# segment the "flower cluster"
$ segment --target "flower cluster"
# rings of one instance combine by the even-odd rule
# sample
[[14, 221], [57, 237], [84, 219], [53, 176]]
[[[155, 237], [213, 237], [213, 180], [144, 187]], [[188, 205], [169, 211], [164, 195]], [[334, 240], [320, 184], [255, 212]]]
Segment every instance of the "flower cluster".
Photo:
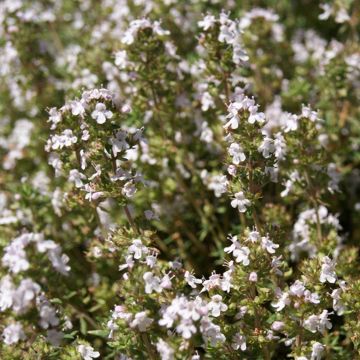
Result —
[[97, 0], [3, 0], [0, 5], [0, 339], [0, 359], [107, 359], [126, 360], [279, 359], [286, 358], [298, 360], [355, 359], [360, 355], [359, 198], [360, 96], [359, 7], [355, 0], [316, 2], [262, 1], [255, 6], [251, 1]]

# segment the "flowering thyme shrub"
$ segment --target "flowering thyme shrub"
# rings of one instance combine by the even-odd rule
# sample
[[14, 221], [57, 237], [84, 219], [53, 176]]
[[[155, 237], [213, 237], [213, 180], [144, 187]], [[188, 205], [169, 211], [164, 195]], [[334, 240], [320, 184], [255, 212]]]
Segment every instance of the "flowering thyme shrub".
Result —
[[180, 0], [3, 0], [0, 4], [0, 154], [0, 359], [164, 359], [295, 359], [299, 360], [354, 359], [360, 358], [360, 288], [359, 231], [360, 63], [359, 30], [360, 7], [357, 1], [274, 1]]

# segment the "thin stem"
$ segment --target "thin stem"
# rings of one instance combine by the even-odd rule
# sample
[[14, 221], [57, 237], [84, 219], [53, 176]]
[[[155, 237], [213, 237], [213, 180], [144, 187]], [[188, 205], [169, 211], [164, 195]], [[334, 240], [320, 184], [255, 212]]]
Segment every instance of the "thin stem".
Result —
[[[253, 179], [253, 170], [251, 161], [248, 162], [249, 174], [249, 189], [252, 194], [255, 194]], [[252, 212], [252, 217], [255, 225], [257, 229], [257, 231], [261, 232], [262, 231], [262, 227], [257, 214], [255, 207], [253, 207]]]
[[132, 228], [137, 235], [141, 234], [140, 233], [140, 232], [132, 217], [131, 213], [128, 207], [128, 205], [125, 205], [124, 210], [127, 218]]
[[157, 358], [155, 351], [152, 344], [151, 343], [148, 334], [144, 333], [141, 333], [141, 337], [146, 348], [148, 352], [149, 358], [153, 360], [156, 360]]
[[312, 186], [309, 175], [307, 171], [304, 172], [305, 179], [309, 187], [309, 188], [311, 195], [311, 200], [313, 203], [315, 208], [316, 218], [316, 222], [317, 236], [319, 243], [321, 243], [323, 238], [322, 231], [321, 223], [319, 213], [319, 204], [317, 198], [316, 193], [315, 191], [315, 195], [313, 195]]

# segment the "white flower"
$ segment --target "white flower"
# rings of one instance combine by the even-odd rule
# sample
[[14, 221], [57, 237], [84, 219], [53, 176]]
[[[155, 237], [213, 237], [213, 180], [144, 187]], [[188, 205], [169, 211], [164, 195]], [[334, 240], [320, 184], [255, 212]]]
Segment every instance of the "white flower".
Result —
[[267, 237], [262, 237], [261, 241], [261, 245], [263, 249], [265, 249], [268, 253], [272, 254], [275, 253], [275, 249], [279, 248], [279, 245], [274, 243], [266, 236]]
[[175, 351], [174, 350], [170, 345], [161, 339], [157, 342], [156, 347], [156, 348], [159, 354], [160, 354], [161, 360], [173, 360]]
[[70, 102], [70, 106], [72, 114], [72, 115], [76, 116], [80, 115], [81, 117], [85, 112], [85, 110], [81, 102], [79, 101], [75, 101], [75, 100]]
[[127, 67], [128, 63], [128, 59], [126, 50], [121, 50], [115, 53], [115, 65], [117, 65], [120, 69], [124, 69]]
[[227, 192], [228, 182], [228, 181], [225, 175], [214, 175], [216, 176], [211, 176], [209, 179], [208, 185], [207, 185], [209, 189], [214, 191], [216, 197], [220, 197], [222, 194]]
[[318, 330], [319, 332], [324, 333], [326, 329], [329, 329], [329, 331], [332, 327], [332, 325], [329, 319], [328, 318], [328, 314], [329, 314], [327, 310], [323, 310], [321, 314], [319, 315], [319, 319]]
[[235, 199], [231, 201], [231, 206], [234, 208], [238, 207], [239, 212], [243, 213], [244, 212], [245, 212], [247, 208], [251, 203], [248, 199], [246, 199], [243, 192], [241, 191], [237, 193], [235, 193]]
[[249, 281], [252, 282], [257, 282], [258, 278], [258, 277], [257, 273], [253, 271], [253, 273], [252, 271], [249, 275]]
[[246, 157], [240, 144], [236, 143], [232, 143], [229, 148], [228, 151], [229, 155], [232, 156], [232, 163], [236, 165], [237, 165], [241, 162], [245, 161]]
[[230, 164], [227, 169], [228, 173], [232, 176], [236, 176], [237, 170], [235, 165], [231, 164]]
[[255, 230], [251, 231], [250, 232], [248, 238], [249, 241], [253, 243], [257, 242], [259, 240], [260, 236], [259, 232]]
[[328, 314], [329, 314], [327, 310], [323, 310], [321, 314], [319, 315], [312, 315], [307, 318], [304, 322], [303, 326], [310, 331], [314, 333], [317, 331], [321, 332], [319, 333], [324, 333], [326, 329], [331, 329], [332, 325], [328, 318]]
[[335, 21], [338, 23], [342, 23], [347, 22], [351, 20], [351, 18], [347, 12], [345, 8], [341, 7], [337, 12], [335, 17]]
[[318, 342], [315, 342], [312, 346], [311, 360], [321, 360], [321, 355], [325, 348], [325, 346]]
[[4, 311], [12, 306], [13, 302], [13, 297], [15, 288], [13, 282], [12, 284], [11, 278], [9, 275], [5, 275], [0, 281], [0, 311]]
[[[346, 309], [341, 299], [341, 294], [343, 293], [345, 285], [345, 282], [340, 282], [343, 284], [340, 284], [340, 288], [336, 289], [332, 291], [331, 296], [333, 300], [333, 308], [337, 313], [338, 315], [342, 315]], [[1, 286], [0, 288], [0, 300], [1, 298]], [[1, 308], [1, 300], [0, 302], [0, 310]]]
[[95, 352], [92, 346], [86, 345], [85, 345], [82, 344], [77, 346], [77, 350], [80, 354], [84, 360], [91, 360], [94, 358], [98, 358], [100, 355], [100, 353], [96, 351]]
[[49, 120], [52, 124], [51, 128], [52, 130], [56, 128], [56, 126], [60, 121], [61, 123], [62, 117], [61, 112], [60, 112], [54, 107], [49, 110]]
[[332, 10], [332, 7], [329, 5], [331, 4], [323, 3], [321, 5], [320, 3], [320, 8], [324, 11], [317, 17], [321, 20], [326, 20], [331, 16], [333, 8]]
[[286, 117], [284, 119], [285, 123], [284, 130], [286, 133], [292, 131], [294, 131], [298, 129], [298, 119], [297, 115], [288, 113], [286, 113]]
[[304, 298], [306, 302], [309, 302], [315, 304], [319, 304], [320, 302], [320, 298], [318, 294], [316, 293], [311, 293], [309, 290], [305, 290], [304, 294]]
[[128, 252], [129, 254], [133, 254], [134, 259], [138, 260], [139, 259], [145, 254], [145, 256], [148, 252], [148, 248], [142, 244], [142, 243], [140, 239], [134, 239], [132, 243], [128, 249]]
[[258, 146], [258, 151], [261, 152], [264, 158], [269, 158], [271, 155], [275, 150], [274, 143], [273, 139], [270, 138], [266, 136], [263, 140], [259, 147]]
[[22, 313], [29, 308], [40, 291], [40, 286], [34, 282], [30, 279], [26, 278], [26, 279], [21, 280], [20, 284], [14, 292], [13, 297], [13, 310], [17, 313]]
[[83, 181], [87, 179], [87, 177], [76, 169], [71, 169], [73, 170], [70, 170], [68, 179], [69, 181], [74, 183], [75, 185], [75, 187], [80, 188], [84, 186]]
[[76, 143], [77, 141], [77, 137], [73, 135], [73, 133], [71, 129], [66, 129], [59, 135], [54, 135], [52, 136], [50, 141], [51, 145], [51, 149], [56, 150], [61, 149], [64, 147], [69, 147]]
[[221, 333], [221, 329], [219, 325], [216, 325], [206, 317], [205, 317], [201, 320], [200, 331], [206, 344], [210, 341], [211, 346], [215, 346], [219, 343], [222, 343], [226, 341], [226, 339], [225, 335]]
[[312, 108], [302, 105], [302, 112], [301, 116], [310, 120], [313, 122], [316, 122], [318, 120], [318, 116], [317, 111], [314, 111], [310, 109]]
[[247, 347], [246, 344], [246, 338], [245, 336], [240, 334], [241, 333], [237, 333], [233, 338], [232, 341], [232, 345], [231, 345], [234, 350], [236, 350], [240, 349], [241, 351], [245, 351]]
[[300, 176], [297, 170], [295, 170], [290, 174], [289, 178], [290, 179], [285, 182], [285, 188], [280, 194], [281, 197], [286, 197], [293, 189], [295, 182], [300, 181]]
[[56, 310], [50, 303], [47, 299], [41, 296], [37, 299], [37, 306], [39, 311], [40, 319], [39, 323], [40, 325], [43, 329], [47, 329], [51, 326], [56, 327], [59, 323], [59, 319], [56, 314]]
[[283, 292], [279, 294], [278, 301], [274, 303], [270, 304], [277, 310], [275, 311], [280, 311], [284, 309], [286, 305], [289, 305], [290, 303], [289, 295], [287, 292]]
[[216, 22], [216, 20], [215, 16], [211, 15], [206, 15], [202, 20], [198, 22], [198, 26], [204, 30], [205, 31], [206, 31], [213, 27]]
[[240, 247], [240, 244], [237, 239], [237, 236], [229, 236], [229, 238], [232, 243], [229, 247], [225, 247], [224, 250], [227, 253], [233, 253], [233, 252], [236, 248]]
[[222, 296], [220, 295], [215, 295], [211, 297], [211, 302], [208, 303], [208, 309], [211, 313], [211, 315], [215, 317], [219, 317], [221, 313], [221, 312], [225, 312], [228, 308], [227, 305], [222, 302]]
[[275, 157], [279, 160], [283, 160], [285, 158], [286, 152], [286, 144], [285, 139], [281, 133], [280, 132], [275, 134], [274, 145], [275, 152], [274, 153]]
[[125, 131], [118, 131], [116, 134], [115, 138], [111, 138], [109, 141], [112, 146], [112, 150], [115, 157], [117, 156], [117, 154], [123, 151], [126, 151], [130, 147], [128, 143], [126, 142], [127, 134]]
[[146, 272], [145, 274], [144, 272], [143, 278], [145, 282], [145, 293], [150, 294], [154, 291], [158, 292], [159, 294], [162, 290], [162, 288], [160, 284], [161, 281], [159, 277], [155, 276], [154, 276], [152, 272]]
[[303, 326], [308, 330], [314, 333], [317, 331], [319, 322], [319, 317], [316, 315], [311, 315], [305, 320]]
[[5, 328], [2, 334], [4, 341], [5, 344], [10, 345], [14, 344], [20, 341], [21, 340], [25, 340], [26, 337], [22, 326], [19, 322], [18, 322], [11, 324], [6, 327]]
[[97, 103], [94, 110], [91, 115], [92, 118], [95, 119], [98, 124], [103, 124], [107, 121], [105, 120], [112, 118], [113, 114], [110, 110], [106, 110], [106, 105], [103, 103]]
[[149, 318], [147, 315], [146, 311], [143, 311], [136, 314], [133, 321], [130, 323], [130, 327], [135, 328], [133, 327], [137, 327], [138, 328], [140, 332], [146, 332], [150, 326], [153, 322], [153, 319]]
[[207, 91], [206, 91], [202, 93], [200, 99], [202, 107], [201, 105], [201, 107], [202, 111], [206, 112], [208, 110], [215, 107], [215, 103], [213, 98], [209, 92]]
[[249, 262], [249, 257], [250, 251], [248, 247], [239, 247], [233, 251], [233, 255], [237, 263], [241, 263], [245, 266], [249, 265], [250, 261]]
[[184, 277], [184, 278], [188, 285], [192, 287], [192, 288], [196, 288], [197, 286], [197, 284], [202, 284], [202, 280], [197, 278], [188, 271], [186, 271]]
[[285, 326], [284, 322], [280, 321], [274, 321], [271, 326], [271, 329], [275, 331], [281, 331], [284, 327]]
[[328, 257], [326, 256], [322, 259], [323, 265], [322, 263], [320, 278], [320, 282], [325, 283], [323, 282], [335, 283], [337, 279], [337, 276], [335, 270], [335, 262]]
[[137, 190], [135, 184], [134, 185], [133, 181], [129, 181], [125, 183], [122, 190], [122, 194], [129, 198], [133, 197]]
[[290, 292], [289, 290], [290, 295], [296, 296], [298, 297], [302, 297], [304, 293], [305, 289], [305, 287], [303, 283], [301, 281], [297, 280], [290, 286]]
[[8, 267], [10, 271], [16, 274], [22, 271], [29, 270], [30, 264], [27, 259], [25, 250], [24, 249], [27, 244], [22, 243], [19, 241], [17, 241], [18, 237], [5, 247], [4, 254], [2, 258], [2, 264], [6, 267]]

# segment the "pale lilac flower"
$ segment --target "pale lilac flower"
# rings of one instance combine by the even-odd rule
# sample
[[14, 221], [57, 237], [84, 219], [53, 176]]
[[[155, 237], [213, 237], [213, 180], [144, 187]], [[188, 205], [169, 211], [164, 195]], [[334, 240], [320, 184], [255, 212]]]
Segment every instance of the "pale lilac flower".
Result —
[[50, 329], [45, 333], [47, 334], [46, 339], [50, 344], [56, 347], [60, 346], [62, 341], [64, 337], [64, 333], [55, 329]]
[[21, 340], [25, 340], [26, 338], [22, 325], [18, 322], [9, 325], [4, 329], [2, 334], [4, 343], [7, 345], [11, 345], [17, 343]]
[[70, 106], [72, 114], [72, 115], [76, 116], [81, 115], [79, 116], [83, 116], [85, 112], [85, 109], [80, 101], [75, 101], [75, 100], [70, 102]]
[[245, 351], [247, 347], [246, 344], [246, 338], [245, 336], [240, 334], [241, 333], [236, 333], [232, 339], [232, 343], [231, 345], [234, 350], [236, 350], [240, 349], [241, 351]]
[[237, 263], [241, 263], [245, 266], [249, 265], [250, 261], [249, 258], [250, 250], [248, 247], [238, 247], [240, 248], [236, 248], [233, 252], [233, 255]]
[[305, 328], [313, 333], [314, 333], [317, 331], [319, 323], [319, 317], [316, 315], [311, 315], [304, 321], [303, 325]]
[[55, 129], [57, 124], [61, 122], [62, 118], [62, 114], [54, 107], [49, 109], [49, 120], [52, 124], [51, 126], [51, 130], [53, 130]]
[[271, 326], [271, 329], [275, 331], [279, 331], [283, 330], [283, 329], [285, 326], [284, 322], [280, 321], [274, 321]]
[[103, 124], [107, 121], [105, 120], [112, 118], [113, 114], [111, 111], [106, 109], [106, 105], [103, 103], [97, 103], [94, 110], [91, 115], [92, 118], [95, 119], [98, 124]]
[[173, 360], [174, 358], [175, 350], [167, 343], [161, 339], [156, 343], [156, 348], [159, 354], [160, 354], [161, 360]]
[[297, 280], [290, 286], [289, 294], [294, 296], [301, 297], [303, 296], [305, 290], [305, 286], [304, 285], [301, 281]]
[[296, 131], [298, 128], [298, 116], [294, 114], [290, 114], [288, 113], [285, 119], [285, 125], [284, 129], [285, 133], [287, 133], [291, 131]]
[[134, 185], [133, 181], [129, 181], [125, 183], [122, 190], [122, 194], [129, 198], [133, 197], [137, 190], [135, 184]]
[[261, 245], [263, 249], [267, 251], [267, 252], [271, 254], [275, 253], [275, 249], [279, 248], [279, 245], [271, 241], [268, 236], [261, 238]]
[[145, 293], [150, 294], [154, 291], [158, 292], [159, 294], [162, 290], [162, 288], [160, 285], [160, 278], [156, 276], [154, 276], [152, 272], [146, 272], [145, 274], [144, 272], [143, 278], [145, 282]]
[[260, 238], [260, 235], [258, 231], [254, 230], [252, 231], [250, 231], [248, 236], [248, 240], [253, 243], [257, 242]]
[[128, 58], [126, 50], [121, 50], [115, 53], [115, 65], [117, 65], [120, 69], [124, 69], [127, 67], [128, 63]]
[[143, 312], [136, 313], [136, 314], [133, 321], [130, 323], [130, 327], [134, 328], [137, 327], [140, 332], [146, 332], [149, 328], [153, 322], [153, 319], [149, 318], [147, 315], [146, 311], [141, 311]]
[[202, 284], [202, 280], [197, 278], [188, 271], [186, 271], [184, 277], [184, 278], [188, 285], [192, 287], [192, 288], [196, 288], [197, 286], [197, 284]]
[[206, 344], [210, 341], [211, 346], [215, 346], [219, 343], [223, 343], [227, 340], [226, 339], [225, 335], [221, 332], [221, 330], [220, 326], [215, 324], [208, 319], [208, 318], [205, 317], [201, 320], [200, 331], [204, 340]]
[[40, 292], [40, 286], [28, 278], [22, 279], [19, 285], [14, 292], [13, 297], [13, 303], [12, 308], [16, 313], [21, 314], [25, 312], [32, 304], [36, 297]]
[[[340, 283], [340, 288], [333, 290], [331, 294], [331, 298], [333, 299], [333, 308], [339, 316], [343, 314], [345, 312], [346, 308], [344, 305], [342, 300], [341, 299], [341, 295], [344, 291], [345, 286], [345, 282], [343, 281], [341, 285]], [[0, 297], [1, 295], [1, 287], [0, 289]], [[1, 300], [0, 302], [0, 310], [1, 308]]]
[[324, 333], [326, 329], [329, 329], [329, 331], [332, 327], [332, 325], [329, 319], [328, 318], [328, 314], [329, 314], [327, 310], [323, 310], [321, 314], [319, 315], [319, 319], [318, 330], [319, 332]]
[[214, 288], [220, 287], [221, 285], [221, 277], [219, 274], [213, 273], [212, 274], [208, 280], [204, 280], [203, 283], [203, 288], [201, 291], [201, 292], [208, 291]]
[[276, 310], [276, 311], [280, 311], [284, 309], [286, 307], [284, 306], [290, 305], [290, 301], [289, 294], [286, 292], [280, 292], [279, 296], [278, 297], [278, 301], [271, 304]]
[[132, 243], [128, 249], [128, 253], [133, 255], [134, 259], [138, 260], [139, 259], [144, 255], [146, 255], [148, 252], [148, 248], [142, 244], [141, 240], [139, 239], [135, 239]]
[[264, 158], [269, 158], [271, 155], [275, 150], [274, 144], [274, 140], [266, 136], [263, 140], [259, 147], [258, 146], [258, 151], [261, 152]]
[[222, 302], [222, 296], [220, 295], [215, 295], [211, 297], [211, 302], [208, 303], [208, 310], [210, 311], [211, 315], [215, 317], [219, 317], [221, 313], [221, 312], [225, 312], [228, 308], [228, 306]]
[[206, 31], [213, 27], [216, 22], [216, 20], [215, 16], [211, 15], [206, 15], [202, 20], [198, 22], [198, 26], [204, 30], [205, 31]]
[[312, 351], [310, 360], [321, 360], [323, 351], [324, 351], [325, 347], [325, 346], [318, 342], [315, 342], [312, 346]]
[[127, 133], [123, 131], [118, 131], [115, 136], [115, 137], [110, 139], [109, 141], [112, 146], [113, 155], [116, 157], [118, 153], [120, 153], [127, 150], [131, 146], [127, 143], [126, 138], [127, 140]]
[[80, 188], [84, 186], [83, 180], [86, 180], [87, 178], [87, 177], [76, 169], [71, 169], [73, 170], [70, 170], [68, 179], [69, 181], [74, 183], [75, 185], [75, 187]]
[[252, 282], [257, 282], [258, 278], [258, 277], [257, 273], [253, 271], [253, 272], [250, 273], [249, 277], [249, 281]]
[[275, 137], [273, 145], [274, 145], [274, 154], [275, 156], [279, 161], [284, 159], [286, 154], [286, 148], [287, 150], [285, 139], [281, 133], [279, 132], [275, 134]]
[[12, 283], [11, 278], [9, 275], [5, 275], [0, 281], [0, 311], [4, 311], [12, 306], [13, 302], [13, 299], [15, 288], [14, 284]]
[[305, 290], [304, 294], [304, 298], [306, 302], [309, 302], [315, 304], [319, 304], [320, 302], [320, 298], [318, 294], [316, 293], [311, 293], [309, 290]]

